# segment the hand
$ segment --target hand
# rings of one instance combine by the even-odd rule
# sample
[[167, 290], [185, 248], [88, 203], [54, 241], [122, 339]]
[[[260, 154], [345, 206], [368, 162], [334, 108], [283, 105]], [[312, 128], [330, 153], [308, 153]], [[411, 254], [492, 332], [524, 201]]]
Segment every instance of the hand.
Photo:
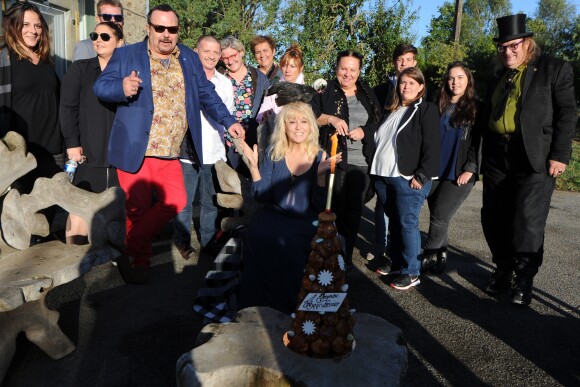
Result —
[[123, 78], [123, 89], [125, 97], [131, 97], [137, 95], [139, 91], [140, 85], [142, 81], [137, 75], [136, 71], [134, 69], [129, 76]]
[[413, 177], [409, 184], [412, 189], [418, 190], [422, 189], [423, 186]]
[[548, 174], [553, 177], [557, 177], [564, 173], [566, 168], [566, 164], [553, 160], [549, 160], [549, 167]]
[[258, 169], [258, 146], [254, 145], [252, 149], [243, 139], [239, 139], [239, 144], [242, 149], [244, 161], [250, 170], [253, 168]]
[[83, 148], [81, 147], [74, 147], [72, 148], [67, 148], [67, 155], [68, 159], [75, 161], [78, 163], [82, 163], [86, 158], [83, 154]]
[[467, 171], [460, 174], [457, 179], [457, 185], [460, 186], [468, 183], [468, 182], [471, 178], [473, 175], [473, 173]]
[[337, 164], [341, 162], [342, 160], [342, 152], [337, 153], [335, 156], [327, 158], [327, 153], [323, 151], [323, 154], [317, 170], [319, 176], [324, 174], [329, 170], [331, 165], [334, 160]]
[[344, 120], [339, 118], [335, 116], [329, 116], [328, 121], [328, 123], [336, 129], [339, 135], [347, 136], [348, 134], [348, 124]]
[[228, 133], [234, 138], [245, 139], [245, 131], [242, 125], [241, 124], [236, 122], [237, 123], [232, 124], [228, 129]]
[[355, 129], [349, 132], [348, 131], [347, 137], [351, 140], [355, 141], [359, 141], [363, 139], [365, 135], [365, 134], [362, 128], [360, 127], [359, 127]]

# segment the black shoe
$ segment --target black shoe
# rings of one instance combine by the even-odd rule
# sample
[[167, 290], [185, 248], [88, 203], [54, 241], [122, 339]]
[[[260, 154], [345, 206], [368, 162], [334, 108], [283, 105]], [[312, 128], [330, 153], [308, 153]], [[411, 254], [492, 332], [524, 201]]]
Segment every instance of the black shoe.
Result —
[[447, 265], [447, 250], [446, 248], [442, 248], [437, 252], [437, 256], [435, 265], [433, 267], [432, 271], [437, 274], [441, 274], [444, 273]]
[[401, 274], [395, 277], [394, 277], [390, 284], [390, 287], [400, 290], [406, 290], [411, 288], [420, 284], [420, 280], [419, 280], [418, 276], [413, 276], [406, 274]]
[[432, 269], [436, 266], [437, 262], [437, 256], [435, 251], [433, 250], [425, 250], [422, 255], [421, 260], [421, 272], [424, 273]]
[[495, 295], [499, 294], [510, 288], [512, 283], [513, 272], [510, 270], [508, 270], [497, 268], [492, 274], [488, 281], [486, 286], [485, 291], [490, 294]]
[[516, 275], [514, 286], [512, 290], [512, 297], [511, 299], [512, 303], [520, 305], [529, 305], [532, 297], [533, 279], [529, 277]]
[[383, 264], [379, 266], [376, 270], [377, 273], [381, 275], [389, 275], [392, 271], [392, 263], [390, 259], [387, 259], [386, 263]]

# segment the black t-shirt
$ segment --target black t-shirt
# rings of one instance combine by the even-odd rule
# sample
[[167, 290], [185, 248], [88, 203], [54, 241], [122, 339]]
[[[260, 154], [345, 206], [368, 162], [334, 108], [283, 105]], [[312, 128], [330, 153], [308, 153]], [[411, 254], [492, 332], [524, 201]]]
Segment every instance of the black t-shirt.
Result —
[[42, 61], [35, 65], [28, 60], [19, 60], [15, 53], [10, 53], [10, 60], [12, 79], [12, 122], [11, 129], [21, 134], [27, 142], [28, 150], [36, 157], [37, 161], [62, 152], [62, 137], [58, 120], [59, 92], [59, 80], [52, 65]]

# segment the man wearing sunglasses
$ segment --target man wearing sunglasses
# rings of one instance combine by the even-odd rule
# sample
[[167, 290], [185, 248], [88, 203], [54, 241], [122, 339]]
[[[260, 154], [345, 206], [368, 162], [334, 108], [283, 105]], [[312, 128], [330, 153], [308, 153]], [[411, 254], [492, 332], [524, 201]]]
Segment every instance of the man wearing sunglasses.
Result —
[[533, 33], [526, 31], [526, 14], [517, 14], [497, 19], [499, 36], [494, 38], [502, 68], [489, 91], [486, 106], [478, 118], [478, 129], [483, 137], [482, 153], [483, 193], [483, 203], [481, 218], [484, 233], [496, 267], [484, 290], [491, 294], [498, 294], [511, 289], [511, 303], [528, 306], [532, 297], [533, 279], [542, 263], [544, 246], [544, 232], [556, 178], [564, 172], [570, 159], [572, 143], [577, 117], [572, 68], [570, 64], [558, 59], [540, 55], [540, 50], [533, 38]]
[[[189, 48], [178, 43], [179, 17], [169, 5], [160, 5], [151, 9], [147, 16], [148, 40], [117, 49], [103, 72], [94, 85], [95, 95], [101, 100], [119, 103], [109, 140], [108, 151], [109, 163], [117, 168], [120, 185], [126, 195], [126, 249], [118, 261], [119, 270], [127, 282], [144, 283], [148, 281], [153, 237], [158, 234], [166, 223], [173, 218], [186, 206], [186, 194], [182, 169], [178, 158], [182, 142], [188, 130], [193, 142], [193, 149], [199, 160], [203, 154], [201, 123], [201, 109], [214, 121], [224, 126], [233, 137], [244, 137], [244, 129], [231, 114], [215, 90], [214, 86], [207, 78], [198, 54]], [[156, 198], [153, 203], [153, 192]]]
[[[119, 0], [100, 0], [96, 7], [97, 11], [96, 24], [107, 21], [112, 21], [122, 28], [124, 23], [123, 6]], [[84, 39], [75, 44], [73, 55], [73, 61], [84, 59], [89, 59], [95, 57], [96, 53], [91, 39]]]

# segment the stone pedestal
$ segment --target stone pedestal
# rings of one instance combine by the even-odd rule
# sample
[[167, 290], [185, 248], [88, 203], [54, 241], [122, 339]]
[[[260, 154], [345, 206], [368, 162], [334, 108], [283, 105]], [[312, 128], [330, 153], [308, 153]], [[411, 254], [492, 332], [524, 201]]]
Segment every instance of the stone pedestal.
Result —
[[224, 386], [228, 385], [245, 386], [314, 386], [318, 387], [359, 386], [399, 386], [407, 370], [407, 348], [400, 329], [378, 317], [362, 313], [355, 313], [355, 327], [356, 347], [350, 354], [340, 358], [330, 359], [316, 359], [298, 355], [286, 347], [281, 339], [290, 326], [291, 317], [265, 306], [242, 309], [232, 323], [206, 325], [199, 334], [195, 349], [181, 356], [177, 363], [177, 386]]

